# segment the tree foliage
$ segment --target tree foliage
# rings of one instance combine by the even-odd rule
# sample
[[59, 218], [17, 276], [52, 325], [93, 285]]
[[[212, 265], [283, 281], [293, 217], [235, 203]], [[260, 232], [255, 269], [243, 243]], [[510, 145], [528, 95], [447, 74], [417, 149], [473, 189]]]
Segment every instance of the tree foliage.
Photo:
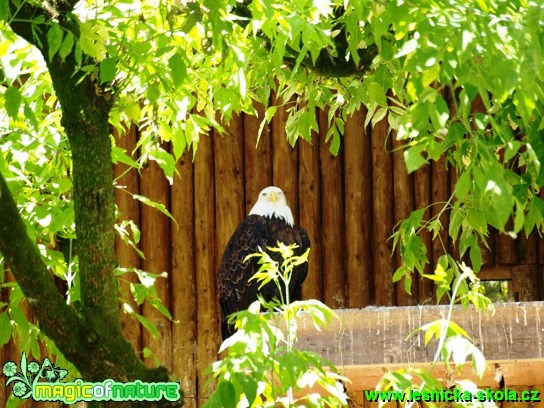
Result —
[[[217, 387], [204, 406], [209, 407], [236, 407], [241, 404], [250, 407], [300, 406], [315, 407], [332, 407], [347, 406], [347, 398], [344, 382], [349, 380], [339, 374], [337, 368], [318, 354], [295, 348], [298, 331], [297, 315], [302, 312], [311, 317], [314, 324], [318, 329], [329, 324], [331, 317], [338, 318], [331, 309], [317, 300], [293, 301], [289, 300], [289, 285], [293, 268], [308, 261], [309, 249], [301, 256], [293, 255], [296, 244], [288, 246], [279, 242], [277, 247], [267, 249], [281, 255], [280, 261], [276, 261], [264, 250], [247, 257], [257, 257], [260, 267], [258, 272], [252, 277], [262, 286], [271, 282], [277, 286], [281, 298], [268, 302], [261, 298], [251, 304], [248, 310], [239, 311], [229, 317], [229, 322], [234, 324], [238, 330], [222, 343], [220, 351], [225, 353], [224, 359], [213, 363], [209, 371], [217, 381]], [[323, 390], [320, 394], [315, 389]]]
[[[302, 138], [308, 140], [317, 128], [316, 108], [328, 109], [330, 151], [338, 153], [345, 121], [352, 111], [366, 106], [370, 125], [386, 118], [394, 135], [405, 142], [405, 161], [410, 172], [444, 156], [458, 175], [453, 196], [442, 208], [450, 216], [449, 234], [477, 272], [481, 266], [480, 241], [485, 242], [490, 226], [513, 235], [544, 229], [544, 201], [538, 196], [544, 181], [544, 144], [542, 136], [544, 4], [525, 0], [429, 1], [341, 0], [262, 0], [146, 1], [0, 0], [0, 204], [3, 224], [0, 230], [0, 251], [35, 311], [56, 310], [77, 333], [65, 340], [45, 313], [39, 315], [42, 328], [81, 370], [98, 368], [80, 359], [74, 341], [91, 324], [96, 333], [83, 343], [103, 348], [103, 328], [93, 316], [105, 316], [112, 327], [118, 327], [115, 264], [113, 251], [114, 213], [111, 162], [124, 162], [138, 169], [147, 159], [156, 161], [172, 181], [175, 163], [184, 151], [197, 148], [199, 140], [213, 128], [219, 130], [236, 112], [256, 113], [255, 104], [266, 106], [263, 124], [271, 120], [278, 107], [270, 104], [272, 92], [288, 107], [287, 136], [291, 144]], [[395, 235], [404, 260], [394, 279], [405, 279], [409, 289], [413, 271], [422, 273], [428, 257], [418, 232], [426, 228], [436, 235], [442, 227], [439, 216], [425, 221], [423, 211], [417, 211], [401, 224]], [[121, 133], [131, 122], [139, 125], [141, 157], [134, 161], [111, 141], [111, 129]], [[0, 324], [5, 329], [7, 312], [16, 321], [19, 287], [12, 284], [10, 304], [1, 304]], [[67, 282], [67, 296], [59, 296], [49, 278], [49, 271]], [[116, 227], [126, 237], [138, 238], [127, 233], [126, 224]], [[171, 142], [170, 154], [160, 142]], [[32, 288], [39, 281], [41, 293]]]

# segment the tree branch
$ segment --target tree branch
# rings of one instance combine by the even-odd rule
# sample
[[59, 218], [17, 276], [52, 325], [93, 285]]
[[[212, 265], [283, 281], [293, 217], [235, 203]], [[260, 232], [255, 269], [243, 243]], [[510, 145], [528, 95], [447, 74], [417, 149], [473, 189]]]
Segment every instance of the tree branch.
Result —
[[[54, 284], [34, 242], [32, 242], [27, 233], [25, 224], [20, 215], [15, 202], [4, 177], [0, 173], [0, 214], [2, 214], [2, 221], [0, 225], [0, 251], [4, 257], [8, 266], [15, 276], [43, 330], [50, 338], [54, 339], [57, 345], [68, 358], [79, 352], [81, 344], [72, 341], [72, 337], [79, 338], [78, 334], [82, 332], [82, 326], [79, 318], [74, 310], [66, 304], [65, 300]], [[70, 336], [65, 335], [70, 332]]]

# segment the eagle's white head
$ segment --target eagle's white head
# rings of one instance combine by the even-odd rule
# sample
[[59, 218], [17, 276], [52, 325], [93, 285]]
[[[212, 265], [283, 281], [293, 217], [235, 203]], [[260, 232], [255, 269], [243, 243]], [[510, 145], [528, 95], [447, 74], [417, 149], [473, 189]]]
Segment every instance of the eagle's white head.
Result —
[[274, 217], [282, 219], [291, 226], [295, 225], [292, 213], [287, 204], [285, 196], [283, 192], [280, 188], [273, 186], [269, 186], [262, 190], [259, 195], [258, 200], [249, 213], [251, 215], [258, 215], [270, 218]]

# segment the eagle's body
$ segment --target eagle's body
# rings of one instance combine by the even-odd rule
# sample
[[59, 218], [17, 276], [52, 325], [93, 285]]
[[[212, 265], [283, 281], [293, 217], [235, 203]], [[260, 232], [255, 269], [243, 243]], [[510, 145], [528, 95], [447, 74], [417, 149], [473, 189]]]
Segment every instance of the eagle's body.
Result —
[[[304, 229], [294, 224], [292, 213], [287, 204], [283, 193], [278, 187], [267, 187], [260, 193], [258, 201], [252, 209], [249, 216], [244, 220], [231, 237], [225, 249], [220, 267], [219, 280], [219, 295], [223, 316], [222, 333], [224, 338], [232, 334], [226, 320], [229, 315], [240, 310], [247, 309], [251, 303], [256, 300], [259, 292], [267, 301], [275, 298], [280, 299], [277, 287], [272, 281], [259, 290], [260, 282], [250, 279], [258, 270], [260, 266], [256, 257], [243, 262], [248, 255], [258, 252], [260, 248], [264, 250], [268, 247], [276, 247], [279, 241], [287, 245], [295, 243], [299, 246], [295, 250], [295, 254], [302, 255], [310, 246], [309, 239]], [[308, 263], [303, 263], [295, 268], [291, 276], [289, 291], [290, 300], [300, 300], [302, 284], [307, 274]], [[275, 253], [270, 253], [274, 260], [280, 255]]]

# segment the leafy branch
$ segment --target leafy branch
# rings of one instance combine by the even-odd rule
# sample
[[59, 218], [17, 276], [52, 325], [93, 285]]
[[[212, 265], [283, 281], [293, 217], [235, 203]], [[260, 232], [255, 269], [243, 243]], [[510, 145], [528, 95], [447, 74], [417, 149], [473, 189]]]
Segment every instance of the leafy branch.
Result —
[[[262, 285], [272, 282], [277, 286], [284, 301], [275, 300], [268, 302], [261, 298], [255, 302], [246, 310], [235, 313], [229, 317], [229, 323], [234, 324], [237, 331], [223, 342], [219, 351], [227, 354], [223, 359], [212, 364], [208, 371], [217, 381], [217, 386], [215, 391], [206, 402], [205, 407], [235, 407], [242, 403], [250, 407], [273, 406], [281, 405], [291, 407], [302, 404], [309, 407], [342, 406], [347, 405], [347, 398], [342, 381], [349, 381], [337, 373], [337, 368], [317, 354], [295, 348], [297, 330], [296, 315], [302, 311], [309, 314], [317, 328], [327, 325], [332, 317], [336, 317], [333, 311], [317, 300], [297, 301], [291, 303], [288, 298], [290, 275], [293, 267], [307, 261], [308, 252], [300, 256], [294, 256], [293, 250], [297, 244], [288, 246], [278, 243], [278, 247], [268, 249], [281, 255], [281, 262], [275, 261], [264, 250], [249, 257], [258, 257], [261, 267], [254, 277]], [[314, 392], [308, 392], [308, 388], [321, 388], [325, 391], [324, 395]]]

